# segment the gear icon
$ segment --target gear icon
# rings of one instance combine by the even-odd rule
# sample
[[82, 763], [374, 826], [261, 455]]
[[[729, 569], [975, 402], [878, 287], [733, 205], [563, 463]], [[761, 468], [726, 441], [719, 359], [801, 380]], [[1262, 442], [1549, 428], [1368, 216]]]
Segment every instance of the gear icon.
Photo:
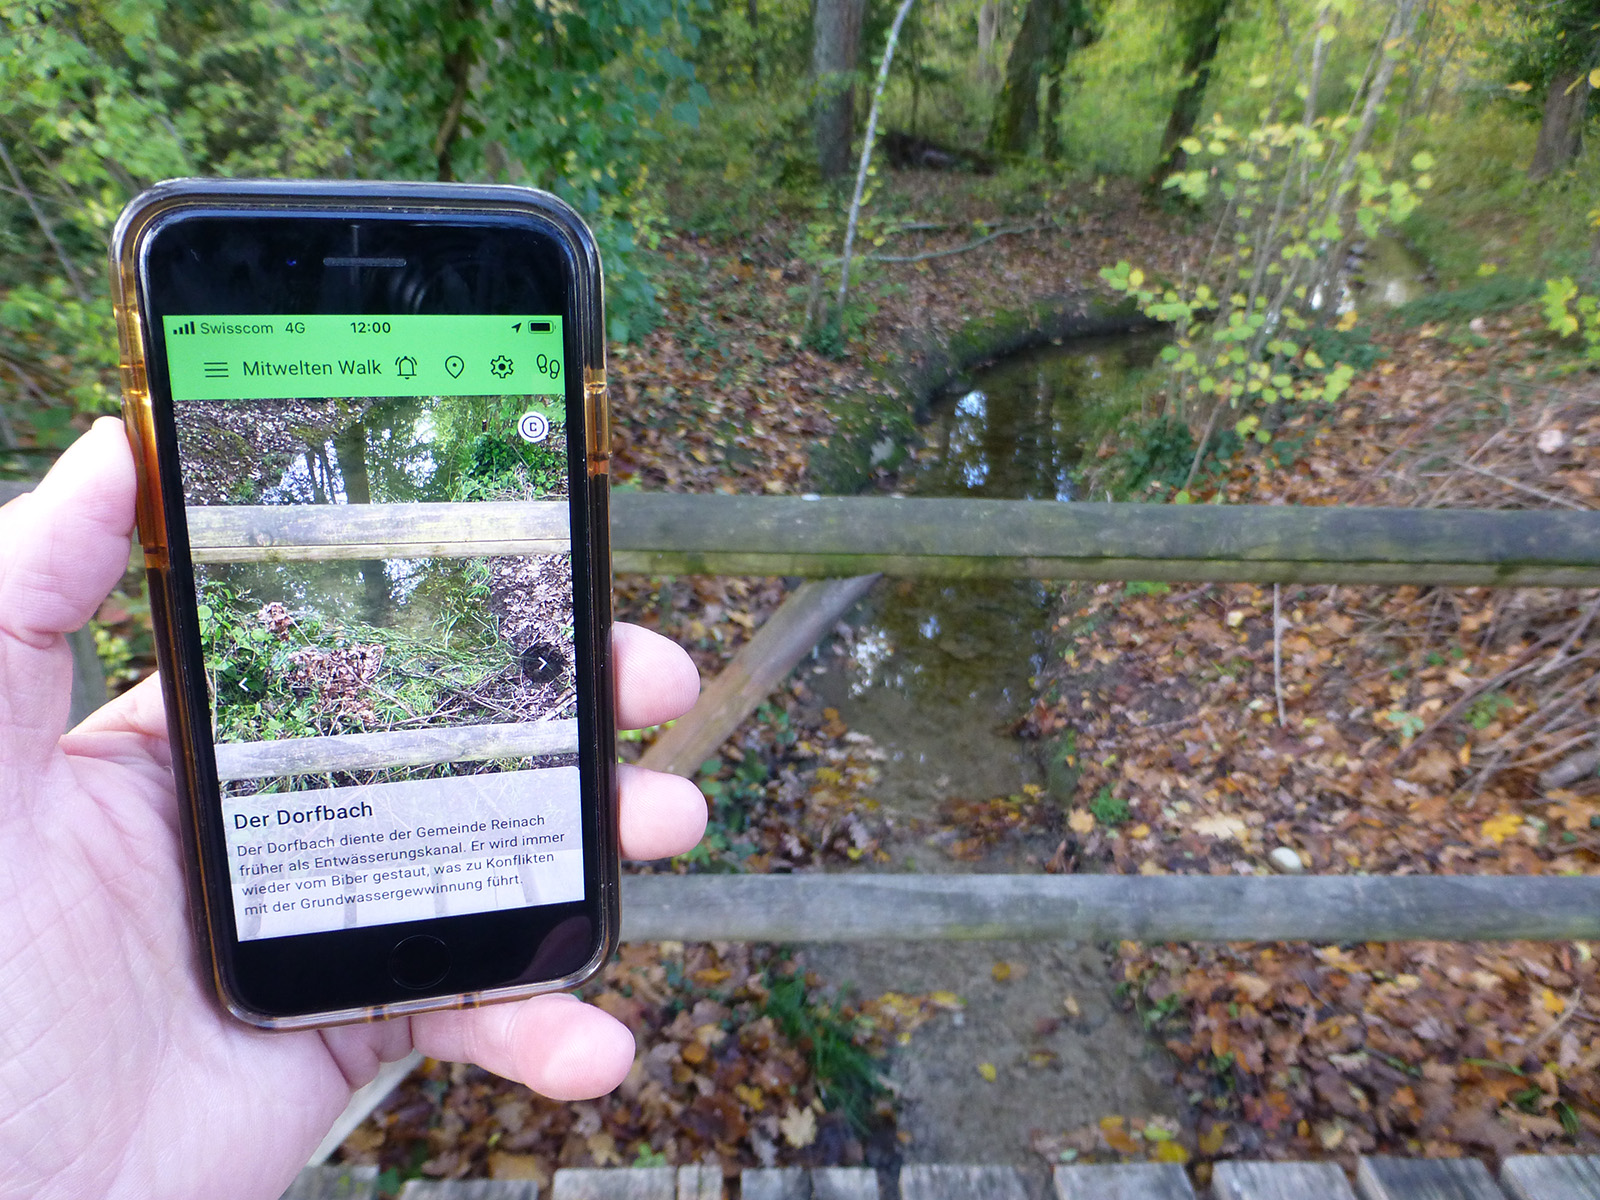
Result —
[[513, 361], [505, 355], [495, 355], [490, 362], [490, 367], [492, 372], [497, 378], [504, 379], [509, 377], [513, 371]]

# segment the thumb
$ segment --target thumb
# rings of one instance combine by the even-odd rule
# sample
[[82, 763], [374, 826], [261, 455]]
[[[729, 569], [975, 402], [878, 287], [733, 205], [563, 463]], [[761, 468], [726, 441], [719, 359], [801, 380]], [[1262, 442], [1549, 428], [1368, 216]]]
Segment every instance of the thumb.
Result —
[[135, 473], [131, 453], [121, 421], [104, 417], [66, 451], [38, 487], [0, 509], [0, 754], [22, 769], [42, 763], [64, 731], [69, 709], [72, 660], [64, 635], [83, 627], [127, 567], [134, 512]]

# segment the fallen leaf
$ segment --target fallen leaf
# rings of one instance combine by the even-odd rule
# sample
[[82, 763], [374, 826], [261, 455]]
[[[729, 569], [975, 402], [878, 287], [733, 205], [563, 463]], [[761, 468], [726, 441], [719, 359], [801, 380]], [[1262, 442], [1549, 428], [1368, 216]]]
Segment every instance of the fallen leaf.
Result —
[[536, 1180], [542, 1192], [551, 1182], [551, 1175], [538, 1156], [530, 1154], [517, 1154], [493, 1150], [488, 1157], [489, 1177], [498, 1180]]
[[1231, 816], [1219, 815], [1201, 818], [1194, 823], [1195, 831], [1203, 835], [1226, 840], [1242, 840], [1248, 828], [1243, 820]]
[[1523, 825], [1523, 819], [1518, 813], [1502, 812], [1482, 822], [1481, 834], [1496, 845], [1503, 844], [1507, 837], [1516, 832]]
[[817, 1138], [817, 1123], [815, 1113], [808, 1107], [798, 1109], [792, 1106], [779, 1121], [779, 1128], [786, 1142], [792, 1147], [798, 1149], [811, 1145]]

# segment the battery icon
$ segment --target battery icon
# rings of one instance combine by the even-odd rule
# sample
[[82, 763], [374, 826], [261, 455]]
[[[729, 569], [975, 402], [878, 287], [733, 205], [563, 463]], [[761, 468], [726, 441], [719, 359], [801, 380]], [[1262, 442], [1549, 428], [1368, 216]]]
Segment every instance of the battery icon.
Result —
[[530, 319], [528, 323], [529, 333], [550, 333], [553, 327], [551, 321], [547, 320], [532, 320]]

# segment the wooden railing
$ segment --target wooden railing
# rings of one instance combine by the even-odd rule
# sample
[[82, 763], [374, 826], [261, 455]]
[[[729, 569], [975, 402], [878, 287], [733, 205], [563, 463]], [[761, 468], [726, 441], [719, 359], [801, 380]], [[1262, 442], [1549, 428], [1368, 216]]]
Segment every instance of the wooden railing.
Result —
[[223, 781], [415, 766], [446, 762], [475, 762], [576, 753], [578, 746], [577, 722], [573, 719], [532, 723], [501, 723], [220, 744], [215, 749], [219, 778]]
[[[858, 576], [873, 573], [908, 576], [1521, 586], [1600, 586], [1600, 513], [1582, 512], [1141, 505], [930, 499], [754, 497], [618, 493], [613, 496], [613, 563], [622, 572]], [[692, 939], [780, 941], [969, 938], [1126, 938], [1138, 940], [1259, 940], [1560, 939], [1600, 937], [1600, 877], [1404, 877], [880, 876], [854, 873], [752, 876], [632, 876], [623, 883], [624, 936], [634, 940]], [[190, 509], [194, 557], [207, 562], [536, 553], [566, 549], [564, 506], [543, 504], [416, 505]], [[413, 733], [218, 747], [230, 779], [300, 769], [318, 771], [439, 761]], [[551, 725], [481, 726], [436, 731], [445, 758], [499, 758], [569, 747], [575, 734]], [[834, 589], [852, 599], [862, 588]]]
[[[841, 577], [878, 572], [897, 576], [1401, 584], [1600, 586], [1600, 513], [1267, 506], [1189, 506], [946, 499], [756, 497], [618, 492], [612, 497], [614, 565], [618, 571], [657, 574], [734, 574]], [[188, 510], [194, 558], [204, 562], [551, 553], [566, 549], [565, 505], [552, 502], [325, 506], [210, 506]]]

